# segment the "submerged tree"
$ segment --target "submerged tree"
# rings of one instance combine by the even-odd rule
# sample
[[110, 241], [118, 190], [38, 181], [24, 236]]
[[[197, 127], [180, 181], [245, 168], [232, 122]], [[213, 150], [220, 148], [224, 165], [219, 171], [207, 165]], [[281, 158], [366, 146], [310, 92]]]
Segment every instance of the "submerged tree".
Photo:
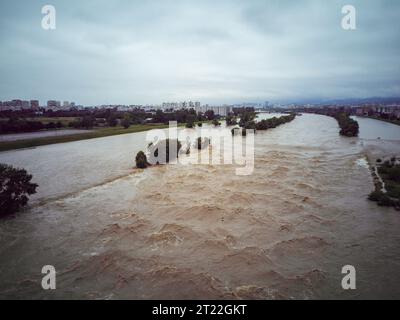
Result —
[[139, 168], [146, 168], [148, 165], [147, 157], [143, 151], [139, 151], [137, 154], [135, 159], [136, 163], [136, 167]]
[[229, 126], [236, 125], [237, 123], [237, 121], [233, 114], [232, 115], [231, 113], [227, 115], [226, 120], [226, 125]]
[[216, 119], [215, 118], [212, 122], [213, 125], [215, 126], [219, 126], [222, 124]]
[[186, 124], [186, 128], [193, 128], [194, 126], [194, 122], [192, 120], [188, 120], [188, 122]]
[[17, 212], [21, 208], [27, 205], [29, 198], [28, 196], [36, 193], [37, 184], [31, 183], [32, 175], [29, 175], [25, 169], [20, 169], [4, 164], [0, 164], [0, 216]]
[[210, 139], [206, 137], [205, 138], [199, 137], [198, 136], [196, 145], [197, 149], [201, 150], [206, 148], [208, 147], [210, 143]]

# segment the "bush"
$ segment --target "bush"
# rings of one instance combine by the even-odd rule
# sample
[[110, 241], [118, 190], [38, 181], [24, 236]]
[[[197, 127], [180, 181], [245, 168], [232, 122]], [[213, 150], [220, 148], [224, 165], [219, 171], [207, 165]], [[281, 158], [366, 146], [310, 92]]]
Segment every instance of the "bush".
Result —
[[148, 164], [147, 158], [144, 152], [143, 151], [139, 151], [136, 156], [136, 167], [139, 168], [147, 168]]
[[216, 119], [215, 118], [212, 122], [213, 125], [215, 126], [219, 126], [222, 124]]
[[253, 121], [247, 121], [249, 122], [245, 122], [243, 126], [243, 129], [251, 129], [255, 130], [256, 128], [256, 123]]
[[388, 196], [395, 198], [400, 200], [400, 184], [394, 181], [389, 180], [385, 182], [385, 184], [387, 191]]
[[396, 206], [397, 203], [398, 205], [398, 201], [392, 199], [386, 194], [380, 191], [376, 191], [376, 190], [372, 192], [371, 192], [369, 196], [368, 197], [369, 200], [377, 202], [378, 205], [381, 206], [388, 206], [388, 207], [392, 206]]
[[388, 178], [391, 180], [398, 182], [400, 182], [400, 165], [397, 165], [395, 166], [389, 170], [388, 174]]
[[380, 199], [379, 201], [378, 199], [378, 205], [381, 206], [393, 206], [395, 205], [395, 201], [394, 201], [389, 197], [387, 195], [383, 195]]
[[198, 123], [197, 124], [198, 127], [202, 127], [202, 122], [200, 122]]
[[371, 192], [368, 197], [369, 200], [377, 202], [378, 201], [385, 195], [380, 191], [374, 190], [376, 191]]
[[0, 164], [0, 184], [1, 188], [0, 193], [0, 207], [1, 209], [0, 216], [17, 212], [21, 208], [27, 205], [29, 199], [28, 196], [36, 193], [37, 184], [31, 183], [32, 176], [27, 173], [25, 169], [17, 169], [5, 164]]
[[[236, 127], [232, 129], [231, 130], [232, 135], [235, 135], [236, 132], [240, 132], [240, 128]], [[246, 136], [247, 134], [246, 129], [242, 128], [244, 129], [241, 129], [241, 132], [242, 136]]]
[[1, 121], [0, 124], [0, 133], [3, 134], [10, 133], [31, 132], [42, 130], [47, 128], [48, 127], [39, 121], [30, 121], [20, 120], [17, 118], [11, 118], [7, 121]]
[[226, 118], [226, 125], [229, 126], [236, 125], [237, 123], [237, 121], [235, 117], [231, 114], [229, 114]]

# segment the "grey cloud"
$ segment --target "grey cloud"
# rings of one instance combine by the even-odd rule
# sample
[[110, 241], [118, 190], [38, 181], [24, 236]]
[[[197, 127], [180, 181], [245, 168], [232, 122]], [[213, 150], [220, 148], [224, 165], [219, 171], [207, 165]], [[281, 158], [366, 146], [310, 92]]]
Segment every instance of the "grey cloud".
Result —
[[197, 99], [209, 103], [228, 103], [245, 100], [271, 100], [305, 98], [338, 98], [400, 95], [400, 41], [400, 3], [394, 0], [372, 1], [353, 0], [357, 13], [358, 27], [356, 31], [345, 31], [340, 28], [341, 8], [347, 1], [338, 0], [326, 2], [315, 0], [291, 1], [256, 0], [244, 1], [174, 1], [170, 0], [128, 1], [65, 1], [57, 0], [51, 1], [57, 9], [57, 30], [45, 31], [40, 28], [42, 1], [3, 0], [0, 4], [0, 73], [3, 79], [0, 84], [0, 101], [17, 97], [27, 98], [71, 100], [88, 105], [107, 103], [159, 103], [165, 100]]

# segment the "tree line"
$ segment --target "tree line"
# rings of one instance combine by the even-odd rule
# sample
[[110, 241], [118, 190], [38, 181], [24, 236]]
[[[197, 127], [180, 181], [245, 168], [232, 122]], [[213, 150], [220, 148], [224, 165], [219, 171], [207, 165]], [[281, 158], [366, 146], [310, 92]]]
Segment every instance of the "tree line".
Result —
[[[229, 115], [227, 118], [227, 125], [233, 125], [238, 123], [241, 128], [245, 129], [262, 130], [266, 130], [274, 128], [285, 123], [287, 123], [295, 119], [296, 115], [294, 113], [287, 115], [279, 117], [275, 117], [268, 119], [264, 119], [260, 121], [255, 121], [257, 114], [253, 111], [247, 111], [247, 110], [242, 113], [237, 115], [240, 117], [239, 123], [234, 115]], [[242, 130], [243, 135], [245, 135], [245, 130]], [[235, 131], [235, 127], [232, 131], [233, 135]]]
[[[212, 121], [221, 118], [211, 110], [204, 112], [197, 112], [193, 109], [172, 110], [168, 111], [158, 110], [154, 112], [146, 111], [138, 108], [131, 111], [122, 112], [111, 109], [99, 109], [76, 111], [66, 111], [46, 112], [40, 116], [27, 112], [14, 113], [10, 112], [5, 112], [0, 114], [0, 134], [27, 132], [31, 132], [43, 130], [56, 129], [64, 127], [79, 129], [89, 129], [97, 127], [115, 127], [119, 125], [128, 129], [131, 125], [136, 125], [150, 123], [158, 123], [167, 124], [171, 121], [176, 121], [179, 123], [186, 123], [188, 128], [192, 128], [196, 122], [200, 123], [203, 121]], [[41, 120], [45, 117], [47, 120], [55, 117], [60, 118], [65, 117], [76, 118], [67, 123], [63, 123], [59, 121], [45, 123]]]

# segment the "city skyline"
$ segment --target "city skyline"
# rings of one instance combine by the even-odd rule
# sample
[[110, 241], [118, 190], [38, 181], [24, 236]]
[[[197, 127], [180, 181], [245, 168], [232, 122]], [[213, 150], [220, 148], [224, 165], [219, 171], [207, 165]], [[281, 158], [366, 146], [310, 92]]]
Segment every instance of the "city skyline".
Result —
[[43, 2], [1, 1], [0, 42], [3, 49], [0, 55], [2, 62], [0, 72], [6, 80], [0, 83], [0, 100], [10, 100], [16, 97], [28, 100], [32, 97], [41, 101], [52, 99], [63, 101], [63, 97], [71, 97], [83, 105], [120, 104], [158, 104], [164, 101], [182, 101], [187, 97], [210, 104], [230, 104], [245, 101], [289, 101], [313, 99], [354, 98], [400, 96], [400, 47], [398, 43], [400, 22], [396, 18], [400, 10], [400, 3], [388, 0], [376, 2], [351, 1], [357, 11], [357, 30], [348, 31], [341, 29], [342, 7], [347, 1], [333, 1], [327, 4], [316, 1], [287, 2], [239, 1], [203, 2], [162, 1], [149, 3], [130, 1], [87, 1], [73, 6], [61, 1], [51, 1], [57, 11], [56, 30], [42, 30], [41, 23]]

